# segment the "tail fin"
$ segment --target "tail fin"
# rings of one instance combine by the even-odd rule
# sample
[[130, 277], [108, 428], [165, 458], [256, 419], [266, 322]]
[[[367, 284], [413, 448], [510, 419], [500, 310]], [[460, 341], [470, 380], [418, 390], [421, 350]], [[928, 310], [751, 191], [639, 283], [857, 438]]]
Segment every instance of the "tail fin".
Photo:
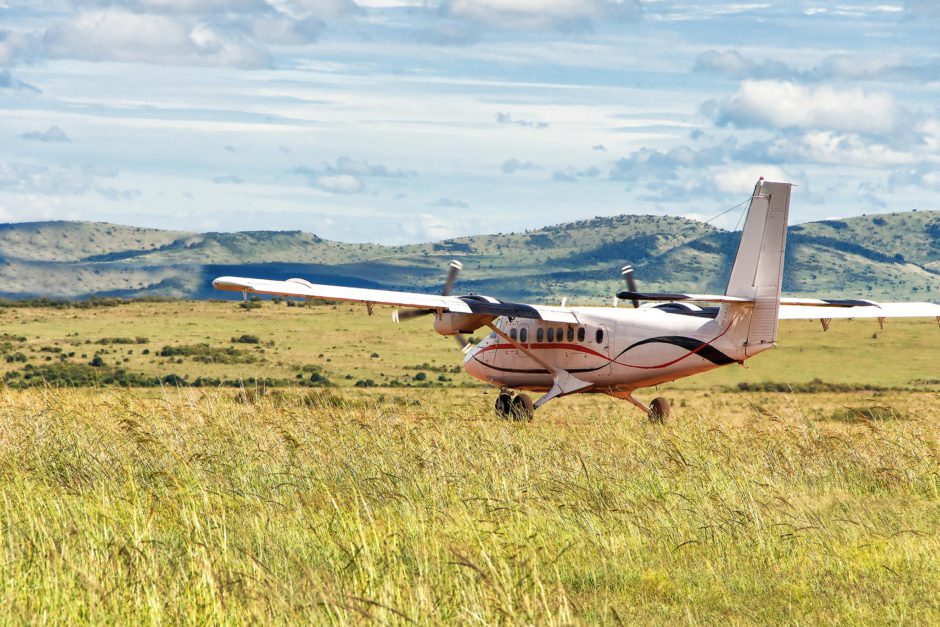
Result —
[[[718, 318], [728, 324], [736, 317], [740, 317], [739, 323], [743, 325], [737, 333], [744, 341], [744, 352], [747, 357], [772, 346], [776, 340], [778, 316], [784, 263], [791, 183], [765, 182], [762, 178], [757, 184], [751, 200], [738, 249], [725, 295], [753, 300], [753, 305], [724, 304]], [[749, 315], [741, 315], [749, 308]]]

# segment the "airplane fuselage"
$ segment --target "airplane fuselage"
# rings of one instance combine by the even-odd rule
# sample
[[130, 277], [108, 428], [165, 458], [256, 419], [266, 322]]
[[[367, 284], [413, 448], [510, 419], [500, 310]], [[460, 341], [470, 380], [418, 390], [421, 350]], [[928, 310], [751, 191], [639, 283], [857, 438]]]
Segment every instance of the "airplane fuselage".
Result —
[[[521, 346], [516, 345], [493, 332], [465, 356], [464, 367], [474, 377], [497, 386], [544, 392], [552, 387], [554, 373], [547, 370], [544, 364], [565, 370], [579, 379], [594, 384], [590, 391], [625, 397], [635, 390], [703, 372], [725, 365], [742, 362], [759, 351], [749, 350], [728, 332], [734, 321], [720, 320], [715, 312], [674, 306], [671, 312], [660, 307], [624, 308], [572, 308], [579, 324], [560, 324], [528, 319], [498, 318], [494, 325]], [[540, 364], [520, 347], [534, 354], [544, 363]]]

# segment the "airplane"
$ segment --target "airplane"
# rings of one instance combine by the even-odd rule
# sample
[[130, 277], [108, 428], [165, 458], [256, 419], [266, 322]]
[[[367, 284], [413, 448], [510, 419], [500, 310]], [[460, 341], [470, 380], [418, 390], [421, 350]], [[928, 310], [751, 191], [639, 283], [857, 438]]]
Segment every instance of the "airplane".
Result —
[[[630, 301], [634, 308], [549, 306], [516, 303], [478, 294], [451, 295], [462, 264], [452, 261], [441, 295], [322, 285], [297, 278], [281, 281], [225, 276], [212, 281], [217, 290], [291, 297], [365, 303], [371, 315], [375, 303], [409, 309], [392, 313], [395, 322], [431, 315], [436, 333], [455, 337], [465, 354], [462, 365], [470, 375], [500, 389], [495, 408], [499, 417], [530, 421], [536, 409], [552, 399], [576, 393], [600, 393], [628, 401], [647, 414], [651, 421], [662, 422], [670, 415], [669, 403], [659, 396], [646, 405], [633, 395], [639, 390], [731, 364], [739, 364], [777, 345], [778, 319], [819, 319], [826, 331], [832, 319], [877, 318], [882, 325], [887, 318], [912, 317], [935, 317], [940, 325], [940, 305], [925, 302], [885, 303], [856, 299], [782, 298], [781, 293], [789, 208], [792, 183], [766, 181], [761, 177], [754, 188], [728, 284], [723, 295], [638, 292], [631, 265], [621, 270], [628, 289], [617, 294], [617, 299]], [[491, 332], [474, 347], [464, 337], [484, 327]], [[543, 393], [534, 403], [526, 391]]]

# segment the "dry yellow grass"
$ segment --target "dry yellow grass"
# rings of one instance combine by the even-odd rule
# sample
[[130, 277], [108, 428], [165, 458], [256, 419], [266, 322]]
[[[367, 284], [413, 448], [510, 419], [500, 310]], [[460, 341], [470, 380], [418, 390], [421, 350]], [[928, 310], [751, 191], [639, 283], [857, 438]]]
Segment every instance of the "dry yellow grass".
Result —
[[[41, 390], [0, 392], [0, 611], [5, 622], [255, 623], [259, 622], [506, 623], [893, 623], [926, 624], [940, 622], [940, 444], [938, 395], [893, 393], [877, 396], [693, 393], [665, 427], [652, 426], [628, 407], [600, 397], [579, 397], [550, 404], [534, 423], [502, 423], [480, 408], [480, 394], [470, 390], [286, 393], [236, 396], [234, 391], [169, 389], [151, 396], [120, 390]], [[887, 407], [873, 418], [840, 412], [841, 407]]]

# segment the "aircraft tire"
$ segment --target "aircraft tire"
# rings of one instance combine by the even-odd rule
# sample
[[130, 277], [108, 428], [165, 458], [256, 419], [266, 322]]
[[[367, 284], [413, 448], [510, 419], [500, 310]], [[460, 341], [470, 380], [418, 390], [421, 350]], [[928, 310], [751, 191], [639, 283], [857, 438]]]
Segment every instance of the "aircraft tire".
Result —
[[534, 405], [532, 399], [526, 394], [518, 394], [512, 401], [512, 411], [513, 419], [517, 421], [531, 421], [534, 416]]
[[501, 392], [497, 397], [494, 408], [498, 418], [503, 419], [507, 419], [511, 417], [513, 410], [513, 398], [508, 392]]
[[650, 404], [649, 420], [653, 423], [662, 424], [670, 415], [670, 406], [667, 400], [662, 397], [657, 397], [652, 400]]

